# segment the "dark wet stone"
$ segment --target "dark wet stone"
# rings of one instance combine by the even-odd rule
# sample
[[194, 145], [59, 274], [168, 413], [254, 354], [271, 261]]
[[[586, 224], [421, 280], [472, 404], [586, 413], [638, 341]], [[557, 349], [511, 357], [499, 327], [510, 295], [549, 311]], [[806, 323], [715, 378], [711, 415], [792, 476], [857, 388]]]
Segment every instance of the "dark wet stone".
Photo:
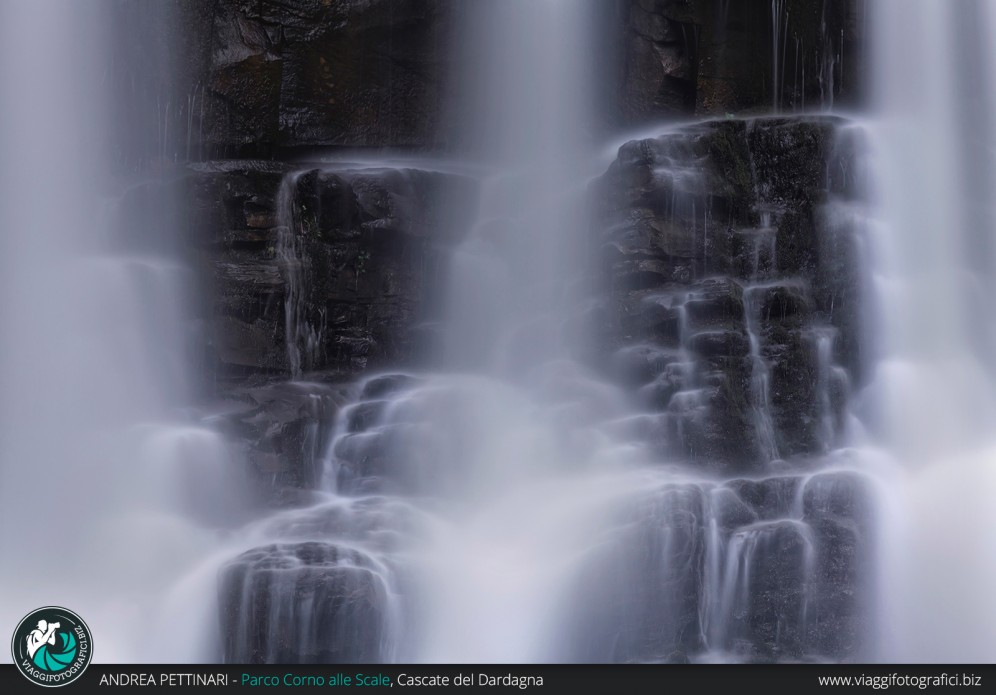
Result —
[[440, 2], [396, 3], [383, 0], [303, 0], [290, 4], [275, 1], [221, 0], [213, 4], [208, 21], [214, 28], [202, 54], [197, 81], [204, 85], [198, 112], [206, 148], [216, 155], [268, 154], [283, 148], [322, 145], [391, 146], [433, 145], [437, 140], [446, 63], [451, 4]]
[[368, 557], [357, 551], [326, 543], [304, 542], [275, 544], [247, 551], [228, 564], [222, 572], [220, 582], [220, 614], [225, 663], [245, 664], [342, 663], [372, 663], [385, 659], [382, 649], [388, 626], [388, 588], [381, 569]]
[[[611, 293], [601, 339], [610, 345], [606, 355], [621, 355], [628, 347], [647, 344], [692, 352], [694, 379], [679, 385], [645, 372], [631, 381], [639, 402], [676, 413], [677, 455], [722, 470], [762, 468], [768, 462], [761, 457], [754, 411], [759, 401], [752, 375], [751, 338], [755, 340], [768, 375], [767, 401], [779, 457], [794, 458], [827, 452], [843, 424], [843, 394], [862, 379], [862, 326], [859, 313], [862, 279], [855, 276], [856, 242], [845, 216], [832, 211], [849, 189], [827, 177], [827, 169], [846, 171], [850, 153], [847, 142], [836, 137], [843, 120], [832, 117], [783, 117], [706, 122], [669, 131], [660, 137], [625, 143], [605, 174], [591, 187], [597, 211], [593, 233], [605, 246], [594, 262]], [[817, 341], [832, 332], [830, 363], [820, 364]], [[697, 389], [704, 393], [694, 408], [681, 392]], [[606, 360], [605, 369], [617, 369], [614, 358]], [[676, 410], [674, 398], [684, 398]]]
[[[622, 73], [617, 119], [629, 124], [700, 114], [718, 114], [769, 111], [774, 101], [771, 53], [772, 4], [766, 0], [740, 0], [726, 4], [709, 0], [627, 0], [617, 5], [614, 21]], [[778, 100], [784, 110], [826, 107], [829, 103], [853, 105], [862, 98], [861, 80], [864, 24], [861, 20], [862, 4], [850, 1], [827, 4], [821, 0], [786, 0], [778, 5], [784, 14], [779, 18], [790, 43], [779, 81]], [[803, 62], [793, 60], [793, 39], [805, 46]], [[821, 67], [831, 63], [836, 67], [832, 90]]]
[[690, 349], [705, 359], [721, 357], [742, 357], [748, 354], [750, 349], [748, 338], [744, 333], [737, 331], [706, 331], [690, 336], [688, 343]]
[[268, 162], [208, 162], [194, 166], [187, 181], [196, 233], [190, 239], [202, 263], [213, 270], [211, 333], [204, 348], [214, 369], [223, 376], [237, 377], [247, 373], [286, 373], [290, 368], [285, 340], [286, 264], [277, 254], [281, 226], [299, 237], [302, 271], [307, 279], [300, 301], [306, 323], [319, 329], [319, 345], [305, 366], [309, 370], [334, 369], [349, 375], [384, 364], [413, 364], [425, 358], [427, 338], [417, 327], [432, 321], [449, 250], [463, 232], [476, 190], [475, 183], [462, 177], [417, 170], [334, 171], [314, 170], [299, 174], [293, 198], [294, 217], [278, 221], [278, 193], [288, 167]]

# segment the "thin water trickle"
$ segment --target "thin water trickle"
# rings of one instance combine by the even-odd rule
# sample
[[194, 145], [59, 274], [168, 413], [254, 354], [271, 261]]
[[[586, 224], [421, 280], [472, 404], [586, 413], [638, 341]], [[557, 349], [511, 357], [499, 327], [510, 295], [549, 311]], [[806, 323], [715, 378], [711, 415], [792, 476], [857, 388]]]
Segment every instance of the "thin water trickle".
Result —
[[295, 378], [314, 368], [318, 361], [324, 330], [324, 310], [312, 310], [308, 294], [312, 281], [311, 262], [305, 251], [304, 229], [295, 206], [296, 189], [300, 173], [292, 173], [285, 176], [280, 185], [276, 202], [277, 226], [278, 224], [276, 255], [280, 263], [285, 287], [284, 312], [284, 337], [290, 374]]

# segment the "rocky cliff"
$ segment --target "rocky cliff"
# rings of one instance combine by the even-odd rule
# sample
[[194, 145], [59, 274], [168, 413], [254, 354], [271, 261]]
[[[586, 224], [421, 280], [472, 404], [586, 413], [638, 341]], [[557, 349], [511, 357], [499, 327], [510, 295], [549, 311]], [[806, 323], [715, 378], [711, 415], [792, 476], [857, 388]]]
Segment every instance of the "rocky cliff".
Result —
[[854, 196], [855, 146], [845, 123], [828, 118], [724, 120], [676, 129], [654, 139], [628, 142], [591, 193], [598, 204], [596, 254], [611, 297], [600, 329], [610, 353], [608, 370], [632, 387], [645, 408], [664, 411], [668, 454], [714, 466], [749, 467], [775, 458], [824, 453], [832, 447], [843, 425], [843, 410], [852, 380], [859, 379], [863, 338], [857, 315], [862, 288], [856, 231], [840, 214]]
[[618, 24], [620, 31], [617, 56], [621, 73], [618, 118], [626, 124], [699, 114], [719, 115], [782, 111], [823, 110], [839, 104], [853, 104], [860, 98], [862, 37], [860, 20], [865, 8], [863, 0], [626, 0], [619, 5]]
[[290, 148], [316, 146], [425, 146], [435, 142], [446, 79], [449, 50], [449, 4], [432, 0], [400, 3], [387, 0], [220, 0], [191, 5], [186, 12], [197, 26], [211, 28], [199, 39], [196, 84], [201, 132], [206, 150], [216, 156], [267, 155]]
[[[857, 302], [864, 280], [855, 270], [859, 245], [846, 211], [856, 201], [854, 132], [832, 117], [726, 118], [743, 112], [820, 110], [857, 97], [858, 3], [809, 0], [619, 0], [606, 4], [611, 40], [606, 56], [614, 72], [604, 129], [656, 121], [660, 136], [625, 143], [604, 174], [590, 186], [589, 275], [600, 280], [585, 315], [597, 338], [584, 359], [623, 388], [641, 414], [638, 433], [664, 461], [689, 463], [704, 479], [652, 487], [618, 524], [626, 530], [576, 587], [576, 639], [564, 645], [564, 660], [685, 660], [710, 648], [754, 660], [852, 657], [858, 652], [865, 595], [855, 578], [872, 542], [866, 530], [866, 484], [841, 461], [821, 470], [812, 461], [834, 448], [847, 427], [846, 400], [866, 369]], [[366, 152], [383, 149], [446, 153], [444, 102], [451, 73], [455, 3], [377, 0], [217, 0], [210, 3], [177, 2], [190, 49], [184, 64], [192, 84], [184, 109], [187, 164], [173, 182], [188, 203], [189, 254], [207, 291], [197, 335], [222, 429], [242, 446], [256, 494], [265, 505], [292, 508], [314, 503], [336, 425], [346, 434], [335, 452], [339, 484], [348, 492], [407, 490], [412, 475], [391, 458], [409, 439], [381, 436], [385, 401], [413, 387], [412, 377], [371, 373], [421, 367], [432, 345], [447, 262], [476, 206], [479, 184], [475, 176], [432, 161], [364, 162]], [[222, 616], [228, 661], [374, 661], [392, 657], [381, 648], [404, 588], [384, 555], [313, 540], [306, 530], [341, 539], [396, 543], [397, 499], [381, 498], [319, 506], [287, 530], [287, 542], [263, 544], [233, 560], [223, 576]], [[680, 128], [666, 122], [696, 114], [721, 118]]]
[[604, 290], [589, 318], [601, 336], [601, 351], [593, 360], [618, 383], [625, 384], [644, 415], [638, 428], [665, 461], [686, 461], [695, 469], [716, 472], [725, 482], [675, 480], [656, 489], [651, 484], [620, 525], [631, 530], [597, 559], [579, 590], [576, 639], [567, 653], [577, 660], [681, 661], [709, 649], [752, 660], [855, 657], [870, 626], [865, 613], [870, 594], [859, 578], [875, 544], [869, 527], [869, 484], [836, 449], [848, 429], [848, 393], [864, 378], [866, 343], [858, 307], [867, 282], [860, 270], [861, 229], [849, 211], [858, 202], [858, 132], [835, 117], [769, 118], [750, 120], [725, 119], [668, 129], [658, 137], [624, 143], [608, 170], [589, 190], [595, 205], [590, 254]]
[[[869, 593], [858, 579], [874, 545], [868, 529], [869, 486], [841, 451], [826, 458], [846, 429], [848, 390], [863, 378], [863, 338], [856, 305], [865, 279], [857, 272], [860, 232], [846, 212], [857, 200], [855, 132], [839, 117], [722, 119], [666, 129], [659, 137], [625, 143], [604, 175], [591, 185], [590, 258], [601, 289], [587, 306], [598, 338], [590, 365], [624, 385], [641, 415], [638, 436], [655, 447], [662, 462], [685, 461], [704, 478], [653, 480], [617, 520], [617, 540], [584, 560], [591, 565], [568, 595], [576, 639], [565, 641], [561, 658], [568, 661], [683, 661], [710, 652], [746, 660], [849, 659], [860, 653]], [[431, 494], [448, 483], [431, 477], [433, 444], [418, 437], [418, 409], [386, 412], [394, 398], [414, 406], [418, 378], [400, 375], [363, 378], [371, 366], [411, 365], [408, 346], [416, 313], [403, 298], [419, 297], [430, 272], [424, 253], [444, 257], [454, 239], [434, 214], [431, 182], [464, 196], [475, 187], [462, 177], [417, 171], [299, 168], [256, 164], [265, 186], [248, 193], [244, 168], [215, 165], [192, 176], [206, 208], [228, 211], [218, 243], [234, 243], [225, 260], [216, 260], [218, 315], [241, 305], [272, 308], [270, 318], [231, 317], [245, 327], [233, 334], [218, 320], [220, 345], [243, 345], [218, 352], [255, 375], [229, 382], [228, 432], [245, 442], [257, 487], [271, 504], [296, 506], [314, 498], [325, 454], [332, 451], [337, 490], [349, 494], [377, 493], [375, 508], [358, 511], [327, 502], [287, 518], [289, 539], [308, 538], [307, 529], [328, 529], [327, 537], [399, 538], [412, 530], [395, 528], [407, 493]], [[348, 661], [390, 659], [383, 637], [399, 601], [412, 600], [394, 549], [367, 555], [338, 545], [304, 540], [259, 547], [234, 560], [225, 573], [223, 620], [240, 637], [225, 647], [228, 660]], [[388, 323], [330, 321], [339, 306], [361, 312], [386, 302]], [[328, 607], [303, 636], [283, 632], [282, 624], [315, 603]], [[284, 383], [296, 348], [307, 371], [298, 381]], [[287, 344], [288, 314], [307, 329], [292, 334], [317, 341]], [[261, 350], [239, 337], [255, 329], [277, 347]], [[296, 259], [276, 252], [289, 234], [298, 239]], [[365, 249], [371, 254], [369, 285], [356, 267]]]
[[[436, 148], [448, 145], [446, 133], [437, 127], [449, 117], [446, 104], [454, 99], [456, 63], [452, 37], [465, 9], [460, 3], [377, 0], [173, 0], [183, 41], [173, 60], [187, 84], [187, 92], [176, 95], [174, 131], [190, 134], [182, 149], [207, 157], [267, 157], [294, 149], [321, 146]], [[784, 111], [823, 110], [836, 105], [854, 105], [860, 98], [864, 43], [860, 27], [866, 0], [605, 0], [601, 9], [606, 41], [592, 49], [604, 56], [606, 129], [697, 114], [716, 115]], [[147, 41], [162, 42], [150, 29]]]

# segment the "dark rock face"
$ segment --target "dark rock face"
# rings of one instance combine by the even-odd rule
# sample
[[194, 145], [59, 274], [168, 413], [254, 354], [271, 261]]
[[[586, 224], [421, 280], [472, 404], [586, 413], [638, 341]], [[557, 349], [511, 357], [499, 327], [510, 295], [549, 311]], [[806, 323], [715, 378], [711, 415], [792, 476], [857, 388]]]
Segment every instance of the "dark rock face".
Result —
[[642, 405], [670, 414], [670, 454], [722, 468], [752, 467], [772, 459], [822, 453], [830, 448], [840, 427], [848, 383], [861, 378], [861, 332], [856, 310], [861, 287], [855, 230], [833, 215], [834, 206], [854, 195], [847, 173], [852, 167], [853, 146], [837, 136], [839, 121], [828, 119], [721, 121], [681, 129], [657, 139], [626, 143], [593, 194], [601, 204], [597, 258], [612, 295], [602, 328], [607, 351], [606, 368], [626, 377]]
[[308, 500], [306, 491], [313, 490], [322, 484], [324, 462], [339, 411], [350, 395], [348, 385], [333, 382], [325, 383], [317, 379], [288, 382], [282, 379], [256, 379], [228, 387], [224, 394], [225, 400], [218, 427], [240, 445], [245, 456], [256, 496], [261, 503], [269, 505], [297, 504]]
[[728, 482], [666, 483], [626, 509], [611, 549], [595, 553], [577, 591], [589, 608], [580, 612], [565, 659], [587, 661], [682, 661], [707, 652], [752, 661], [855, 658], [870, 627], [864, 615], [869, 596], [858, 571], [870, 563], [869, 486], [861, 476], [840, 468], [810, 473], [811, 461], [834, 448], [851, 384], [863, 380], [863, 338], [857, 310], [862, 286], [859, 231], [846, 212], [856, 197], [853, 131], [834, 118], [725, 120], [676, 129], [656, 139], [628, 142], [591, 193], [598, 203], [593, 254], [609, 294], [595, 320], [602, 337], [601, 366], [627, 386], [637, 406], [660, 415], [648, 436], [665, 458], [721, 471]]
[[590, 558], [576, 592], [566, 598], [574, 621], [563, 657], [567, 661], [681, 662], [707, 651], [749, 661], [825, 659], [846, 660], [860, 654], [860, 635], [868, 628], [867, 599], [856, 570], [867, 562], [870, 547], [866, 526], [869, 508], [867, 483], [860, 475], [844, 472], [809, 475], [786, 475], [754, 480], [732, 480], [723, 484], [666, 484], [628, 505], [611, 540]]
[[278, 337], [283, 320], [283, 282], [279, 268], [274, 261], [276, 238], [275, 195], [289, 166], [278, 163], [246, 160], [195, 165], [186, 180], [191, 219], [191, 242], [199, 253], [210, 283], [209, 292], [213, 306], [205, 312], [211, 329], [207, 349], [216, 364], [248, 369], [277, 369], [286, 362], [285, 351]]
[[[440, 130], [454, 71], [452, 40], [460, 25], [461, 3], [433, 0], [397, 2], [390, 0], [220, 0], [212, 3], [172, 0], [185, 44], [175, 63], [190, 91], [174, 98], [190, 102], [175, 111], [171, 129], [180, 140], [170, 144], [180, 155], [204, 157], [267, 156], [293, 148], [319, 146], [434, 147], [447, 137]], [[598, 20], [611, 37], [598, 51], [610, 56], [613, 87], [604, 98], [616, 105], [608, 119], [614, 124], [633, 124], [688, 115], [824, 109], [836, 103], [853, 104], [860, 96], [862, 2], [811, 0], [620, 0], [606, 3]]]
[[[475, 181], [436, 171], [274, 162], [317, 146], [435, 149], [440, 143], [456, 2], [373, 0], [175, 0], [186, 35], [182, 69], [193, 88], [165, 149], [189, 158], [243, 157], [192, 165], [178, 183], [190, 205], [189, 241], [209, 283], [210, 304], [202, 309], [205, 362], [225, 404], [222, 429], [242, 446], [261, 502], [292, 508], [269, 537], [292, 540], [257, 547], [232, 560], [221, 576], [221, 622], [227, 663], [365, 663], [389, 660], [388, 635], [397, 634], [395, 567], [386, 567], [378, 542], [405, 542], [407, 498], [441, 493], [467, 473], [438, 463], [465, 460], [424, 425], [427, 409], [456, 421], [474, 392], [440, 404], [403, 373], [369, 379], [373, 370], [419, 367], [439, 317], [433, 311], [448, 256], [461, 236], [477, 194]], [[564, 660], [685, 662], [709, 651], [757, 661], [854, 657], [866, 627], [858, 569], [868, 563], [866, 484], [852, 472], [772, 473], [771, 459], [805, 459], [827, 452], [842, 428], [848, 389], [863, 378], [857, 247], [844, 207], [855, 197], [853, 147], [837, 119], [722, 120], [623, 145], [613, 166], [592, 189], [595, 269], [608, 289], [591, 312], [600, 340], [590, 359], [625, 386], [642, 412], [638, 427], [663, 459], [714, 469], [730, 480], [651, 485], [609, 525], [613, 538], [582, 561], [579, 584], [566, 600], [574, 621]], [[621, 0], [613, 5], [620, 68], [612, 124], [630, 124], [693, 114], [822, 108], [854, 97], [858, 79], [856, 3], [807, 0]], [[324, 509], [315, 490], [328, 472], [341, 497]], [[400, 394], [409, 402], [391, 411], [387, 403]]]
[[[248, 160], [196, 164], [187, 180], [192, 207], [193, 237], [213, 275], [212, 335], [208, 349], [220, 374], [279, 373], [292, 369], [288, 359], [288, 310], [295, 312], [294, 323], [311, 326], [314, 342], [300, 368], [351, 373], [385, 363], [408, 365], [419, 358], [421, 324], [431, 323], [430, 300], [442, 276], [447, 251], [463, 231], [459, 212], [473, 205], [476, 188], [460, 176], [409, 169], [306, 169], [290, 174], [288, 165]], [[296, 257], [281, 256], [281, 249], [292, 244]], [[289, 292], [295, 292], [292, 309], [288, 309]], [[279, 199], [286, 184], [284, 207]]]
[[[310, 168], [257, 160], [231, 160], [194, 165], [177, 183], [190, 200], [188, 240], [207, 280], [200, 332], [205, 368], [223, 402], [220, 426], [244, 451], [257, 500], [267, 506], [307, 504], [309, 491], [319, 487], [338, 412], [351, 395], [349, 382], [363, 372], [387, 366], [399, 368], [419, 365], [432, 339], [438, 289], [445, 279], [446, 261], [467, 225], [463, 219], [476, 203], [476, 184], [458, 175], [417, 170], [336, 167]], [[298, 354], [300, 372], [292, 383], [291, 348]], [[369, 388], [391, 392], [386, 380], [374, 380]]]
[[627, 2], [621, 7], [622, 39], [622, 118], [628, 122], [638, 122], [655, 117], [678, 116], [695, 112], [698, 74], [699, 27], [690, 15], [686, 2]]
[[225, 663], [369, 663], [383, 661], [382, 643], [390, 619], [388, 601], [389, 588], [377, 563], [358, 551], [318, 542], [301, 542], [264, 546], [244, 553], [228, 565], [221, 577], [221, 621]]
[[394, 146], [428, 145], [435, 141], [445, 74], [442, 66], [449, 49], [445, 20], [448, 4], [431, 0], [416, 2], [393, 2], [389, 0], [219, 0], [212, 5], [210, 37], [206, 37], [202, 125], [207, 151], [217, 156], [265, 154], [279, 148], [313, 145]]
[[620, 118], [627, 124], [695, 113], [714, 114], [825, 108], [839, 102], [852, 102], [858, 97], [861, 38], [859, 32], [860, 2], [812, 0], [735, 0], [625, 0], [620, 6], [620, 52], [622, 63]]

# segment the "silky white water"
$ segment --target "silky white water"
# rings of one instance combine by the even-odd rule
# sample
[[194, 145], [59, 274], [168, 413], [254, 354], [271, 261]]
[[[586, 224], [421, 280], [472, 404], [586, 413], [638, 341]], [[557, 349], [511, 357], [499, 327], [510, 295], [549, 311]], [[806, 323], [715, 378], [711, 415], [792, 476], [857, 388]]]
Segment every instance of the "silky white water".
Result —
[[0, 625], [12, 628], [27, 612], [46, 605], [63, 605], [80, 614], [95, 634], [94, 657], [97, 661], [183, 661], [208, 658], [201, 643], [209, 593], [196, 601], [176, 598], [176, 581], [210, 551], [219, 526], [237, 517], [238, 487], [227, 445], [220, 436], [188, 419], [179, 408], [190, 400], [188, 331], [184, 310], [194, 274], [174, 257], [142, 250], [143, 231], [155, 224], [169, 229], [172, 200], [153, 192], [150, 205], [125, 207], [129, 193], [144, 186], [155, 192], [157, 179], [136, 175], [123, 184], [112, 169], [119, 160], [135, 161], [144, 153], [128, 151], [120, 142], [156, 142], [155, 124], [130, 121], [128, 133], [111, 130], [110, 122], [131, 104], [113, 102], [110, 85], [112, 8], [108, 2], [25, 0], [0, 4], [0, 97], [2, 101], [0, 215], [4, 339], [0, 351], [0, 507]]
[[514, 0], [479, 4], [466, 13], [455, 56], [468, 69], [457, 78], [462, 98], [452, 109], [463, 155], [484, 169], [477, 219], [454, 254], [447, 296], [449, 318], [442, 348], [444, 364], [471, 374], [431, 376], [409, 396], [419, 404], [417, 420], [430, 441], [408, 449], [422, 452], [435, 484], [426, 487], [442, 495], [430, 508], [435, 521], [416, 547], [416, 574], [423, 600], [416, 622], [413, 659], [434, 662], [525, 662], [557, 659], [564, 616], [557, 613], [562, 594], [600, 531], [620, 480], [589, 477], [602, 466], [634, 456], [592, 431], [593, 421], [627, 414], [620, 393], [590, 377], [571, 357], [571, 342], [587, 337], [569, 333], [569, 320], [578, 303], [577, 287], [587, 222], [582, 194], [589, 178], [594, 123], [592, 38], [593, 3]]
[[[819, 550], [810, 512], [834, 505], [857, 471], [875, 481], [875, 559], [862, 565], [865, 580], [876, 583], [874, 621], [860, 657], [889, 661], [995, 661], [996, 657], [996, 385], [996, 250], [992, 193], [996, 178], [996, 3], [934, 0], [876, 0], [872, 5], [872, 117], [841, 130], [865, 133], [868, 205], [830, 203], [824, 211], [831, 224], [862, 225], [870, 285], [865, 313], [872, 332], [871, 376], [852, 401], [853, 426], [835, 441], [829, 382], [847, 380], [832, 360], [833, 329], [814, 326], [823, 459], [805, 469], [778, 461], [758, 303], [776, 259], [770, 204], [755, 190], [760, 217], [744, 297], [753, 423], [766, 463], [752, 477], [727, 480], [668, 464], [646, 434], [663, 430], [680, 439], [684, 414], [703, 406], [685, 307], [699, 297], [681, 287], [646, 296], [682, 316], [678, 369], [690, 384], [661, 412], [643, 412], [619, 385], [583, 367], [588, 340], [583, 312], [595, 288], [588, 276], [589, 181], [604, 171], [597, 125], [598, 26], [595, 2], [522, 0], [476, 3], [461, 13], [449, 138], [464, 170], [481, 181], [477, 216], [451, 260], [437, 370], [367, 376], [347, 388], [309, 379], [327, 325], [304, 314], [301, 303], [313, 272], [293, 234], [293, 172], [278, 195], [283, 231], [276, 254], [288, 282], [284, 328], [293, 389], [341, 408], [325, 451], [309, 433], [322, 478], [309, 503], [245, 523], [240, 465], [228, 442], [184, 409], [193, 399], [187, 306], [194, 277], [169, 240], [153, 249], [138, 242], [151, 222], [177, 236], [170, 196], [155, 192], [140, 211], [122, 203], [136, 186], [156, 191], [179, 157], [167, 134], [171, 113], [190, 123], [163, 94], [161, 120], [131, 124], [162, 160], [122, 183], [111, 154], [128, 159], [109, 124], [118, 104], [108, 85], [110, 6], [102, 2], [26, 1], [0, 3], [2, 306], [5, 334], [0, 353], [0, 624], [13, 625], [32, 608], [59, 603], [81, 614], [94, 631], [97, 661], [235, 661], [342, 657], [339, 647], [365, 640], [362, 661], [489, 662], [655, 660], [737, 661], [749, 657], [757, 568], [779, 566], [776, 649], [792, 658], [823, 658], [812, 644]], [[788, 24], [782, 2], [772, 2], [773, 109], [784, 108]], [[668, 173], [683, 185], [670, 206], [686, 205], [703, 186], [703, 172], [676, 164]], [[324, 585], [337, 583], [369, 603], [317, 609]], [[258, 655], [250, 647], [263, 628], [296, 634], [295, 653], [275, 639]], [[723, 230], [703, 206], [691, 211], [696, 240]], [[231, 622], [218, 621], [221, 576], [239, 586], [228, 594]], [[750, 487], [780, 493], [753, 510], [740, 499]], [[330, 170], [393, 166], [392, 160], [328, 162]], [[271, 600], [265, 616], [256, 614], [260, 592]], [[251, 572], [276, 559], [281, 572]], [[625, 348], [652, 356], [653, 344]]]
[[996, 137], [996, 76], [992, 44], [996, 36], [996, 4], [989, 2], [953, 3], [940, 0], [885, 0], [872, 3], [873, 80], [870, 92], [875, 120], [869, 127], [871, 184], [875, 211], [869, 230], [871, 265], [874, 274], [873, 311], [879, 352], [873, 379], [861, 402], [875, 435], [894, 463], [883, 482], [880, 596], [879, 659], [908, 662], [996, 662], [996, 605], [991, 588], [996, 582], [996, 404], [992, 344], [996, 315], [992, 304], [994, 219], [993, 214]]

